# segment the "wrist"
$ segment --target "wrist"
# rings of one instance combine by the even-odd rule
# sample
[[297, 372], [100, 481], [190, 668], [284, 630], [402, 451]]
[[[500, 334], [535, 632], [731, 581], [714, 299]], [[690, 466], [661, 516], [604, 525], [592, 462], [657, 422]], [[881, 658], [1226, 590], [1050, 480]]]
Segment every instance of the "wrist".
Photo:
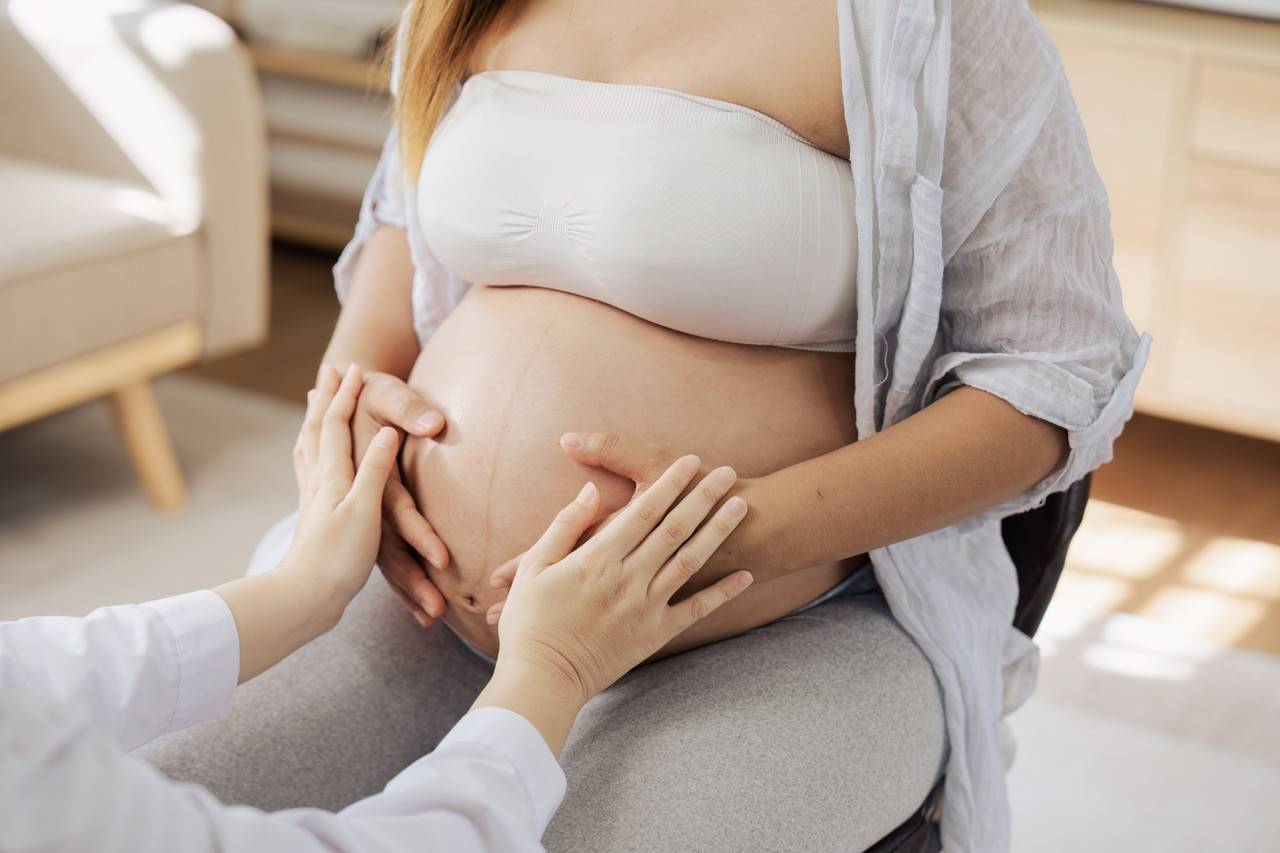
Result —
[[472, 707], [501, 707], [519, 714], [529, 721], [541, 734], [558, 760], [572, 726], [586, 701], [581, 686], [554, 667], [527, 660], [511, 658], [500, 653], [494, 674]]
[[334, 628], [357, 591], [348, 590], [316, 571], [314, 565], [304, 565], [291, 554], [287, 554], [280, 564], [268, 574], [275, 576], [279, 583], [287, 587], [290, 600], [296, 603], [297, 611], [305, 623], [307, 631], [317, 636]]

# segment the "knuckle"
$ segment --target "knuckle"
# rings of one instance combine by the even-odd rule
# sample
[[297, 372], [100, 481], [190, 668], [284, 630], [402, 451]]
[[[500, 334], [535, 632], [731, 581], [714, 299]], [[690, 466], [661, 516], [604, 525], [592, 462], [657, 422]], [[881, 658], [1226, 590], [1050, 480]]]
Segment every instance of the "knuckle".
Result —
[[417, 399], [407, 393], [401, 393], [395, 405], [395, 412], [398, 418], [403, 422], [407, 422], [415, 418], [421, 411], [424, 407]]
[[659, 507], [651, 503], [646, 502], [642, 502], [637, 505], [636, 514], [637, 519], [647, 527], [652, 528], [656, 526], [663, 518], [663, 512]]
[[690, 600], [690, 611], [694, 621], [700, 621], [710, 614], [710, 603], [707, 597], [700, 595]]
[[697, 572], [700, 567], [700, 562], [695, 555], [687, 550], [682, 550], [675, 556], [675, 568], [682, 576], [691, 576]]
[[684, 542], [689, 536], [691, 532], [690, 526], [686, 523], [678, 520], [668, 519], [663, 525], [661, 529], [664, 538], [669, 544], [678, 545]]
[[621, 444], [621, 437], [616, 433], [611, 433], [598, 434], [595, 438], [599, 452], [605, 456], [611, 456], [618, 451]]

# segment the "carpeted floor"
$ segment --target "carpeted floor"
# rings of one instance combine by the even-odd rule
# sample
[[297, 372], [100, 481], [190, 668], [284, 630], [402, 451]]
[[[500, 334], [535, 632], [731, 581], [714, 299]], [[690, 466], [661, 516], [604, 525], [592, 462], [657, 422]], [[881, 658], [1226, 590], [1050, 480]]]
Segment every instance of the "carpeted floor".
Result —
[[242, 573], [252, 547], [271, 522], [289, 512], [297, 502], [290, 452], [301, 418], [302, 407], [200, 378], [170, 377], [159, 381], [155, 387], [189, 488], [188, 504], [175, 514], [154, 511], [137, 484], [106, 404], [98, 401], [0, 434], [0, 583], [0, 620], [43, 613], [82, 614], [95, 606], [157, 597], [215, 584]]
[[[1046, 656], [1040, 691], [1012, 721], [1019, 738], [1019, 758], [1010, 778], [1018, 853], [1157, 850], [1167, 853], [1280, 850], [1280, 814], [1270, 809], [1280, 778], [1280, 657], [1209, 643], [1146, 618], [1110, 612], [1107, 596], [1094, 595], [1099, 558], [1115, 560], [1117, 543], [1127, 543], [1126, 566], [1161, 558], [1168, 539], [1145, 515], [1096, 501], [1073, 549], [1075, 592], [1057, 599], [1039, 636]], [[145, 599], [214, 584], [240, 573], [257, 538], [271, 522], [291, 509], [295, 499], [289, 455], [302, 408], [274, 398], [188, 375], [160, 380], [157, 391], [191, 489], [188, 506], [172, 516], [153, 511], [136, 484], [104, 404], [91, 404], [0, 435], [0, 619], [40, 613], [81, 614], [99, 604]], [[1237, 559], [1235, 578], [1264, 578], [1274, 556], [1218, 549], [1220, 559]]]

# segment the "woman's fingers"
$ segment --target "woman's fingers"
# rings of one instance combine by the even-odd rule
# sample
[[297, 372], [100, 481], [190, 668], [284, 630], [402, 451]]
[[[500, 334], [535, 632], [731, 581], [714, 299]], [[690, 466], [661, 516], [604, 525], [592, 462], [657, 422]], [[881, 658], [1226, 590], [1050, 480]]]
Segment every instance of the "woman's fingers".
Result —
[[506, 599], [502, 599], [491, 606], [486, 613], [486, 623], [489, 625], [497, 625], [500, 619], [501, 613], [506, 603]]
[[538, 571], [563, 559], [572, 551], [579, 538], [595, 518], [600, 498], [598, 489], [588, 480], [573, 502], [561, 509], [552, 523], [527, 553], [527, 559], [521, 564], [534, 567]]
[[604, 468], [634, 481], [640, 489], [644, 489], [658, 478], [678, 457], [675, 453], [659, 446], [622, 437], [614, 433], [571, 433], [563, 434], [559, 442], [564, 452], [577, 462], [594, 467]]
[[749, 571], [736, 572], [722, 579], [715, 584], [670, 607], [669, 612], [672, 623], [671, 639], [672, 639], [738, 596], [752, 584], [753, 578]]
[[357, 500], [372, 508], [376, 508], [380, 516], [383, 496], [390, 474], [396, 463], [396, 453], [399, 442], [399, 436], [395, 429], [390, 427], [383, 427], [377, 433], [366, 450], [356, 472], [350, 494]]
[[354, 474], [352, 458], [351, 418], [355, 410], [363, 378], [359, 367], [353, 364], [348, 369], [321, 420], [319, 454], [320, 464], [327, 480], [341, 485], [344, 495], [351, 484]]
[[[423, 627], [429, 627], [444, 611], [444, 600], [442, 595], [429, 580], [421, 566], [388, 523], [384, 524], [382, 544], [377, 561], [378, 566], [388, 584]], [[431, 606], [425, 607], [420, 601], [427, 601]]]
[[528, 554], [527, 550], [498, 566], [491, 575], [489, 584], [491, 588], [500, 590], [509, 588], [514, 578], [521, 560]]
[[726, 466], [715, 469], [705, 477], [669, 512], [658, 527], [625, 559], [628, 567], [634, 566], [639, 570], [647, 566], [648, 577], [652, 578], [674, 553], [686, 543], [720, 501], [733, 486], [738, 477], [732, 468]]
[[605, 558], [620, 561], [627, 557], [662, 522], [668, 511], [699, 471], [700, 461], [697, 456], [689, 455], [680, 458], [663, 473], [652, 486], [633, 499], [600, 533], [583, 545], [583, 551], [594, 558]]
[[339, 385], [341, 378], [336, 369], [327, 363], [321, 365], [318, 371], [315, 387], [307, 395], [308, 405], [294, 450], [295, 471], [298, 477], [300, 488], [304, 489], [314, 466], [319, 452], [319, 441], [321, 421]]
[[[654, 577], [650, 585], [650, 592], [661, 601], [666, 602], [697, 573], [742, 521], [747, 511], [747, 503], [740, 497], [735, 496], [726, 501], [715, 513], [661, 568]], [[694, 500], [697, 491], [684, 500]]]
[[366, 403], [369, 413], [381, 423], [396, 426], [402, 430], [420, 437], [434, 436], [442, 430], [445, 424], [444, 417], [402, 381], [392, 379], [384, 376]]
[[423, 515], [410, 491], [404, 485], [397, 472], [393, 471], [388, 483], [384, 503], [384, 514], [389, 516], [400, 536], [419, 554], [436, 569], [442, 571], [449, 566], [449, 553], [443, 541]]
[[427, 628], [434, 624], [434, 619], [426, 612], [398, 585], [384, 571], [383, 575], [387, 582], [388, 587], [393, 591], [406, 607], [414, 618], [423, 628]]

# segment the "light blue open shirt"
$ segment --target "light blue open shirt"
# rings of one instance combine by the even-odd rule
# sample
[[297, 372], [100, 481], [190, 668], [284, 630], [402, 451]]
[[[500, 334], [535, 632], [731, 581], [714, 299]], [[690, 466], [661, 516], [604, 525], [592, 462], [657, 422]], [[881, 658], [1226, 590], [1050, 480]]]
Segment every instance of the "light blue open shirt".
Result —
[[[942, 686], [950, 747], [942, 822], [943, 846], [950, 852], [999, 853], [1009, 848], [1009, 812], [1004, 778], [1013, 745], [1002, 718], [1024, 702], [1034, 686], [1039, 657], [1034, 642], [1010, 625], [1018, 593], [1015, 569], [1001, 538], [1000, 518], [1035, 506], [1110, 459], [1115, 439], [1132, 413], [1134, 390], [1146, 362], [1151, 336], [1138, 334], [1125, 314], [1114, 269], [1107, 195], [1098, 177], [1057, 51], [1023, 0], [837, 0], [842, 84], [858, 230], [856, 378], [853, 390], [860, 440], [908, 417], [961, 383], [981, 389], [1068, 431], [1070, 452], [1064, 463], [1020, 497], [957, 525], [871, 551], [872, 563], [893, 614], [926, 653]], [[416, 188], [401, 179], [394, 129], [366, 192], [355, 234], [333, 269], [340, 297], [346, 295], [360, 249], [381, 222], [406, 228], [414, 265], [413, 312], [416, 333], [424, 343], [469, 288], [433, 257], [419, 221]]]

